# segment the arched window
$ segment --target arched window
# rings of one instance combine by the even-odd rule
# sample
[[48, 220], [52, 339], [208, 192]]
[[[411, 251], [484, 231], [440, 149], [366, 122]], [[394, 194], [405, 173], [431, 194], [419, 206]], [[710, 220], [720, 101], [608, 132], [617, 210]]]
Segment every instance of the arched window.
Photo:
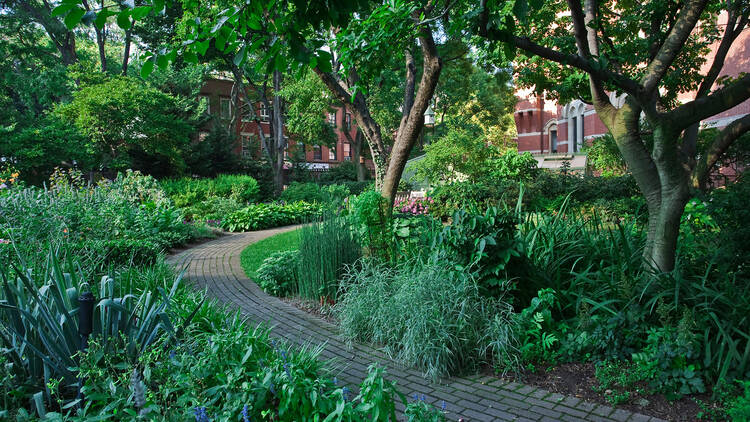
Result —
[[575, 100], [564, 107], [564, 115], [567, 119], [568, 129], [568, 150], [571, 152], [576, 152], [580, 151], [583, 145], [584, 129], [584, 118], [585, 104], [579, 100]]

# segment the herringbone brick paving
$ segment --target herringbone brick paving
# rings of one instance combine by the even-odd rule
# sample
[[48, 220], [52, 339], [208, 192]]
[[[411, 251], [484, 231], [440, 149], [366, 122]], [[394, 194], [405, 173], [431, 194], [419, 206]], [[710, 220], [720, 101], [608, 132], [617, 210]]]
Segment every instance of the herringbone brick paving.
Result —
[[245, 275], [240, 263], [240, 254], [246, 246], [262, 239], [295, 228], [285, 227], [269, 230], [225, 235], [219, 238], [179, 252], [169, 257], [169, 262], [179, 269], [185, 268], [185, 276], [196, 288], [206, 289], [209, 295], [232, 307], [236, 307], [254, 324], [264, 323], [272, 328], [272, 335], [280, 337], [297, 346], [322, 346], [321, 358], [333, 360], [339, 381], [355, 387], [365, 378], [369, 364], [376, 363], [387, 369], [389, 376], [408, 397], [424, 395], [425, 400], [438, 406], [445, 402], [448, 420], [484, 421], [659, 421], [659, 419], [584, 401], [513, 382], [508, 382], [492, 377], [480, 376], [451, 378], [438, 383], [427, 381], [418, 370], [406, 367], [390, 359], [380, 351], [368, 345], [347, 343], [339, 334], [335, 326], [266, 294]]

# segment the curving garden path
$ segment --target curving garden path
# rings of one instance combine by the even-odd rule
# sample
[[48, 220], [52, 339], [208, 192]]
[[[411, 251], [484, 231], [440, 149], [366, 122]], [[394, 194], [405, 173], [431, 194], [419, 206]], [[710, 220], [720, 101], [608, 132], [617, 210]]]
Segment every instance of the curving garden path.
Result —
[[186, 268], [185, 278], [198, 288], [207, 290], [209, 295], [232, 307], [236, 307], [253, 323], [264, 323], [273, 328], [271, 333], [295, 345], [323, 345], [322, 358], [334, 360], [338, 379], [351, 387], [357, 386], [365, 378], [369, 364], [376, 363], [387, 369], [390, 378], [395, 380], [399, 389], [411, 398], [415, 393], [439, 407], [445, 403], [449, 420], [486, 421], [658, 421], [658, 419], [568, 397], [533, 387], [484, 376], [446, 379], [439, 384], [431, 383], [422, 376], [420, 371], [396, 363], [374, 348], [360, 344], [349, 345], [339, 334], [335, 326], [268, 295], [246, 276], [240, 264], [240, 254], [247, 245], [296, 227], [286, 227], [263, 231], [229, 234], [171, 255], [168, 261], [179, 269]]

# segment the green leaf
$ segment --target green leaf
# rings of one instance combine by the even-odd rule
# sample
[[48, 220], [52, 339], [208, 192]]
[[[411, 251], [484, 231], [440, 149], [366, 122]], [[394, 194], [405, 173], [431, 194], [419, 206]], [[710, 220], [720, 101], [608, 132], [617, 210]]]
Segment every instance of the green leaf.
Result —
[[194, 52], [190, 51], [184, 51], [183, 56], [184, 60], [189, 63], [195, 64], [199, 63], [198, 57], [197, 56]]
[[107, 19], [112, 16], [116, 15], [117, 13], [113, 11], [105, 9], [97, 13], [95, 21], [94, 19], [94, 24], [98, 29], [102, 29], [106, 23]]
[[199, 54], [201, 55], [205, 55], [210, 45], [210, 41], [209, 40], [205, 40], [196, 43], [196, 48]]
[[169, 61], [167, 57], [163, 55], [159, 55], [157, 58], [157, 66], [162, 70], [166, 69], [169, 63]]
[[529, 8], [528, 0], [516, 0], [513, 8], [513, 12], [514, 16], [522, 22], [526, 22], [528, 16]]
[[149, 14], [152, 8], [149, 6], [141, 6], [134, 8], [131, 13], [131, 15], [135, 21], [142, 19]]
[[243, 62], [245, 58], [246, 47], [244, 45], [240, 50], [235, 56], [233, 61], [235, 65], [239, 67]]
[[154, 67], [154, 63], [153, 56], [152, 57], [145, 61], [141, 69], [140, 74], [142, 78], [147, 78], [153, 71]]
[[64, 3], [52, 9], [51, 16], [56, 17], [62, 15], [66, 13], [76, 6], [73, 4], [68, 3]]
[[128, 10], [122, 10], [117, 16], [117, 22], [118, 26], [124, 30], [129, 30], [132, 25], [132, 23], [130, 19], [130, 11]]
[[74, 7], [68, 14], [63, 21], [68, 29], [72, 29], [79, 24], [85, 12], [82, 8]]

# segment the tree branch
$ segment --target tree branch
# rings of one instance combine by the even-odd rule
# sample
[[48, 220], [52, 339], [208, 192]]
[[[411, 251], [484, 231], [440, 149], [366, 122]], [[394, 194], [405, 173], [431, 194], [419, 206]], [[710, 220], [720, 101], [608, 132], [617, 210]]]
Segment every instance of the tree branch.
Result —
[[750, 131], [750, 113], [741, 118], [734, 121], [723, 129], [706, 152], [698, 161], [691, 176], [693, 187], [700, 188], [704, 187], [711, 170], [720, 158], [735, 141], [741, 136]]
[[675, 131], [682, 131], [692, 124], [698, 122], [727, 110], [747, 100], [750, 96], [750, 73], [715, 91], [711, 94], [696, 99], [680, 106], [664, 115], [671, 120]]
[[649, 96], [653, 94], [661, 81], [687, 40], [698, 21], [706, 5], [708, 0], [688, 0], [680, 12], [674, 26], [663, 43], [656, 56], [649, 64], [641, 81], [645, 95]]
[[477, 28], [479, 35], [489, 40], [507, 42], [528, 53], [557, 63], [574, 67], [596, 77], [598, 80], [610, 82], [633, 97], [641, 97], [641, 86], [635, 81], [624, 75], [594, 65], [592, 61], [579, 55], [565, 53], [536, 43], [527, 37], [520, 37], [501, 30], [489, 24], [489, 11], [487, 7], [487, 0], [480, 0], [480, 6], [482, 10], [479, 16]]

